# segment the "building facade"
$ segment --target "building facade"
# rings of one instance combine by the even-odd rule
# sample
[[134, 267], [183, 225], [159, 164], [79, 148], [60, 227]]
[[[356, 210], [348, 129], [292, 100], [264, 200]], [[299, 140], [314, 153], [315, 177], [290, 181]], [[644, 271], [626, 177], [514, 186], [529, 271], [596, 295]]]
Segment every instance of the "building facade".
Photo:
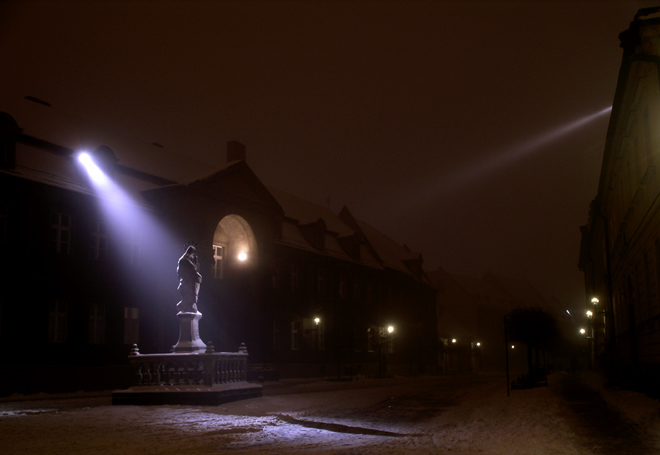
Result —
[[581, 227], [582, 237], [579, 265], [585, 276], [586, 303], [591, 319], [592, 360], [597, 367], [605, 369], [612, 377], [657, 392], [660, 373], [660, 180], [656, 169], [660, 161], [660, 70], [660, 8], [639, 10], [628, 30], [620, 34], [623, 56], [611, 114], [597, 195], [591, 205], [587, 224]]
[[[0, 303], [0, 348], [9, 381], [2, 392], [118, 387], [130, 381], [125, 359], [134, 343], [142, 353], [168, 352], [178, 340], [176, 263], [188, 243], [196, 246], [203, 278], [199, 293], [200, 337], [217, 351], [236, 351], [241, 343], [247, 344], [253, 379], [311, 376], [338, 377], [433, 373], [437, 368], [435, 291], [422, 269], [422, 257], [355, 217], [346, 207], [339, 213], [264, 185], [247, 164], [245, 147], [233, 140], [227, 144], [227, 163], [217, 170], [197, 163], [163, 163], [173, 158], [157, 144], [136, 144], [103, 135], [85, 136], [53, 116], [48, 106], [28, 97], [17, 104], [20, 116], [0, 113], [1, 180], [0, 219], [4, 289], [17, 289], [18, 299], [5, 292]], [[93, 145], [86, 148], [103, 173], [97, 178], [78, 161], [80, 143]]]

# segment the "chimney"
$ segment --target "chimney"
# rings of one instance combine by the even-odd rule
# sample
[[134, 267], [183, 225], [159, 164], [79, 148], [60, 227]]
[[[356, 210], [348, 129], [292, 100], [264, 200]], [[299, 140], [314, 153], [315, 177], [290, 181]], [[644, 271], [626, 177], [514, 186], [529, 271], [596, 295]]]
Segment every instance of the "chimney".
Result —
[[240, 160], [245, 161], [246, 157], [246, 149], [245, 145], [237, 141], [227, 141], [227, 163], [234, 161], [238, 161]]

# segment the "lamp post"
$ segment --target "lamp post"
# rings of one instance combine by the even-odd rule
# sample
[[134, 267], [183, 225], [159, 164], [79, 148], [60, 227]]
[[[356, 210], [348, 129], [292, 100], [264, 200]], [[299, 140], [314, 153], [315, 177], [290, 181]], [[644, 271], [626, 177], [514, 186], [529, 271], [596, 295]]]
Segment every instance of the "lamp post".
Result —
[[[389, 325], [386, 327], [379, 327], [378, 352], [378, 365], [379, 377], [385, 377], [386, 362], [384, 362], [382, 348], [383, 344], [390, 342], [390, 336], [394, 333], [395, 329], [393, 325]], [[384, 355], [387, 356], [387, 351]]]

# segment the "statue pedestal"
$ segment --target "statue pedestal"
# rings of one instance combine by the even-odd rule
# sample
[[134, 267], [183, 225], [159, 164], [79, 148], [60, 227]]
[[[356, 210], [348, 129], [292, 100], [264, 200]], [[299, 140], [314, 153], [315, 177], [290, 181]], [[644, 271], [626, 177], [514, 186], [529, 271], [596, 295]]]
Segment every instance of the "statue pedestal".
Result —
[[180, 333], [178, 342], [173, 348], [173, 352], [178, 353], [205, 352], [206, 350], [206, 345], [201, 340], [199, 336], [199, 321], [202, 317], [202, 313], [198, 312], [180, 312], [176, 315], [180, 323]]

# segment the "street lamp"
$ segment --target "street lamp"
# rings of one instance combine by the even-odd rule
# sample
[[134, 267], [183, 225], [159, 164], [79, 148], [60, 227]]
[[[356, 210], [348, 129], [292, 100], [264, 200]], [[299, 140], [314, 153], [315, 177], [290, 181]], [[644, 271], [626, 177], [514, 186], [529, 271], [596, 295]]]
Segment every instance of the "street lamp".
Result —
[[[386, 365], [385, 359], [383, 358], [382, 345], [390, 341], [388, 337], [393, 334], [395, 329], [393, 325], [389, 325], [386, 327], [380, 327], [378, 333], [378, 361], [379, 377], [383, 377], [385, 373]], [[387, 355], [387, 350], [385, 353], [385, 358]], [[388, 349], [389, 351], [389, 344]]]

